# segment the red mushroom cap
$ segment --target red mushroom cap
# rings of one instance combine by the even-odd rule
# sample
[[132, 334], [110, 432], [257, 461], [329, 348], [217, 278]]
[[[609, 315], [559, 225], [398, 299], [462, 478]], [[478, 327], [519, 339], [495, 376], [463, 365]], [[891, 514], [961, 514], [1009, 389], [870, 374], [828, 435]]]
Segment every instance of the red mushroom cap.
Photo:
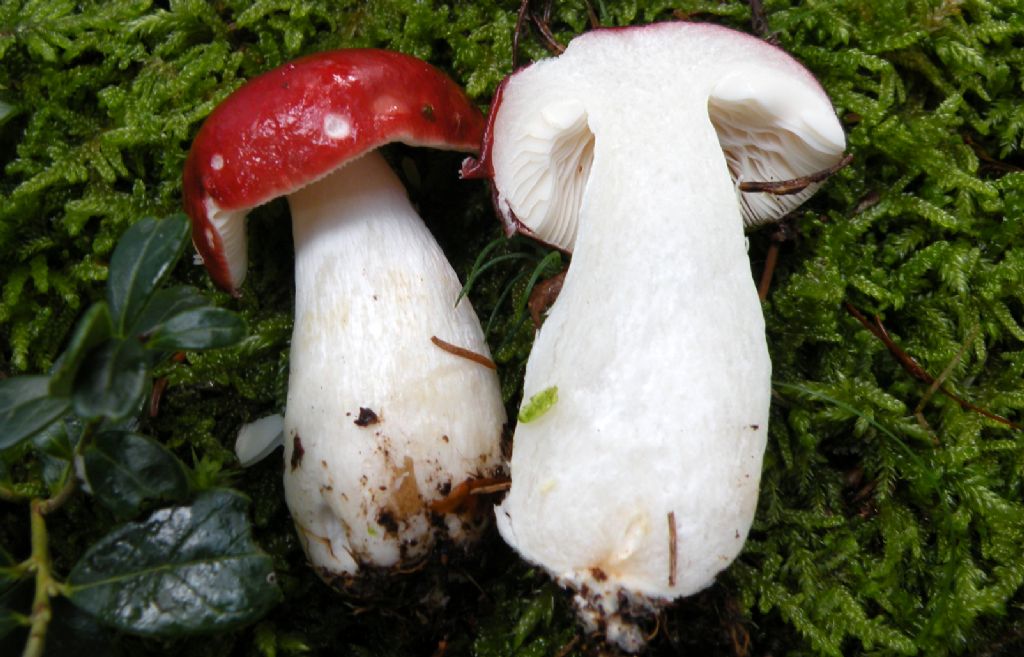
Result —
[[183, 175], [184, 208], [193, 221], [193, 241], [216, 285], [233, 292], [241, 281], [231, 274], [220, 231], [210, 218], [211, 211], [238, 214], [318, 180], [348, 161], [389, 142], [398, 141], [417, 146], [477, 152], [483, 138], [484, 120], [480, 111], [448, 76], [426, 62], [401, 53], [370, 49], [350, 49], [316, 54], [294, 61], [253, 78], [224, 100], [203, 123], [187, 157]]

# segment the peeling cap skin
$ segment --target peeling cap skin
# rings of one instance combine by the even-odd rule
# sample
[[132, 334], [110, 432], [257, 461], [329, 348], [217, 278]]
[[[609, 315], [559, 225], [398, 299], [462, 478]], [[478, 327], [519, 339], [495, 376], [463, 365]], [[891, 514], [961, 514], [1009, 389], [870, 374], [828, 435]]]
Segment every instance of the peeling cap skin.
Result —
[[[485, 366], [490, 354], [478, 320], [468, 300], [455, 304], [462, 286], [440, 248], [412, 206], [399, 180], [374, 148], [391, 141], [472, 152], [480, 142], [484, 118], [451, 80], [426, 63], [398, 53], [372, 50], [348, 50], [309, 56], [253, 79], [230, 96], [210, 115], [193, 144], [184, 173], [185, 207], [193, 221], [193, 240], [217, 285], [236, 293], [246, 273], [244, 214], [253, 206], [286, 194], [291, 211], [295, 250], [295, 315], [291, 346], [287, 404], [284, 418], [249, 427], [239, 439], [244, 459], [257, 459], [273, 448], [278, 433], [283, 433], [286, 500], [311, 566], [330, 584], [348, 585], [368, 570], [400, 571], [426, 557], [439, 538], [464, 547], [480, 535], [486, 519], [467, 508], [438, 514], [431, 506], [468, 478], [493, 476], [501, 467], [500, 438], [506, 418], [495, 371]], [[478, 356], [474, 360], [437, 347], [434, 338]]]
[[507, 226], [574, 253], [561, 291], [534, 343], [525, 374], [524, 399], [557, 385], [558, 401], [542, 416], [516, 428], [511, 465], [512, 487], [496, 513], [500, 534], [525, 557], [576, 591], [575, 601], [584, 624], [626, 652], [641, 649], [644, 633], [635, 623], [669, 601], [705, 589], [741, 550], [754, 515], [770, 405], [771, 368], [762, 315], [745, 248], [744, 225], [774, 220], [797, 207], [814, 189], [790, 197], [739, 192], [742, 180], [788, 180], [824, 170], [840, 161], [846, 141], [827, 96], [809, 73], [783, 51], [747, 35], [706, 24], [666, 23], [643, 27], [593, 31], [575, 39], [560, 57], [539, 62], [508, 77], [491, 117], [482, 160], [465, 165], [464, 174], [492, 175], [497, 207]]

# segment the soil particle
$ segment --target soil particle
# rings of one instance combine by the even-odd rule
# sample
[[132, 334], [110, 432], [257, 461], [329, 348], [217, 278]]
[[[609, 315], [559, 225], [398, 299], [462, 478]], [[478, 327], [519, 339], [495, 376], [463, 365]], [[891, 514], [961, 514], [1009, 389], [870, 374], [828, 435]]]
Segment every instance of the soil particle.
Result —
[[393, 512], [389, 509], [383, 509], [378, 512], [376, 519], [377, 524], [383, 528], [389, 534], [398, 534], [398, 524]]
[[300, 437], [296, 434], [293, 440], [293, 449], [290, 461], [291, 470], [295, 471], [301, 464], [305, 451], [302, 445]]
[[360, 406], [358, 418], [354, 420], [354, 424], [361, 427], [366, 427], [378, 423], [380, 420], [377, 414], [373, 410]]

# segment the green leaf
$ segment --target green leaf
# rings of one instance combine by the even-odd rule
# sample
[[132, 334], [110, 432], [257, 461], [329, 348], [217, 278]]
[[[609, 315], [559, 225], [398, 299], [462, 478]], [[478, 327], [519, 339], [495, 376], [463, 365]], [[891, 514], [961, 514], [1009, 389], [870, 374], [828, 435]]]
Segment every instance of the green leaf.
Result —
[[143, 635], [173, 636], [230, 629], [260, 618], [282, 597], [274, 579], [271, 558], [254, 544], [246, 513], [247, 499], [232, 491], [221, 489], [201, 494], [192, 505], [157, 510], [144, 522], [123, 524], [91, 547], [71, 571], [68, 580], [70, 601], [102, 621], [123, 631]]
[[51, 396], [50, 391], [50, 378], [45, 376], [26, 376], [0, 380], [0, 450], [6, 449], [33, 435], [51, 424], [66, 412], [70, 404], [68, 398]]
[[128, 229], [119, 241], [111, 258], [107, 286], [107, 296], [116, 329], [122, 336], [134, 324], [155, 291], [177, 261], [185, 246], [189, 229], [188, 221], [183, 214], [179, 213], [161, 220], [145, 217]]
[[163, 323], [146, 343], [147, 348], [161, 350], [173, 350], [186, 349], [197, 350], [218, 348], [235, 344], [245, 336], [246, 331], [244, 322], [236, 314], [224, 309], [209, 306], [186, 311], [175, 316]]
[[92, 419], [104, 417], [115, 420], [123, 418], [137, 411], [148, 380], [149, 372], [144, 349], [134, 340], [110, 339], [91, 351], [84, 360], [74, 381], [72, 399], [75, 412], [83, 418]]
[[71, 393], [72, 383], [80, 365], [87, 352], [112, 336], [113, 328], [109, 308], [105, 302], [100, 302], [91, 306], [79, 321], [65, 350], [55, 363], [51, 377], [50, 390], [52, 394], [66, 396]]
[[23, 616], [12, 610], [0, 608], [0, 638], [2, 638], [23, 625]]
[[151, 438], [138, 434], [126, 432], [104, 432], [96, 437], [94, 442], [84, 453], [85, 475], [95, 497], [118, 517], [130, 517], [139, 511], [145, 502], [153, 500], [180, 500], [188, 494], [188, 480], [184, 466], [167, 448]]
[[546, 586], [540, 593], [529, 605], [515, 626], [512, 641], [512, 648], [517, 651], [540, 624], [549, 625], [554, 612], [554, 592], [551, 586]]
[[558, 402], [558, 390], [557, 386], [552, 386], [541, 391], [534, 395], [526, 402], [522, 406], [518, 415], [518, 421], [524, 423], [532, 422], [541, 417], [551, 409]]
[[33, 436], [31, 440], [41, 467], [41, 472], [43, 480], [51, 492], [58, 490], [72, 474], [73, 447], [65, 421], [51, 423], [42, 431]]
[[152, 296], [128, 333], [135, 336], [146, 336], [150, 334], [167, 320], [185, 311], [205, 306], [209, 303], [196, 289], [190, 286], [179, 286], [156, 291]]

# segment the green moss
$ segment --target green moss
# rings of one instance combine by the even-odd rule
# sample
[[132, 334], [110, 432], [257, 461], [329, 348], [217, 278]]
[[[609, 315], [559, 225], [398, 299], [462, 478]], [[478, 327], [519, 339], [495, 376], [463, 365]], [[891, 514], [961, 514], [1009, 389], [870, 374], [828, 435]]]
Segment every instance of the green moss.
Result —
[[[770, 35], [814, 70], [836, 104], [855, 157], [794, 219], [799, 238], [784, 248], [765, 311], [776, 385], [759, 512], [746, 551], [715, 587], [667, 614], [654, 653], [732, 654], [748, 632], [756, 654], [1017, 654], [1023, 646], [1024, 440], [1020, 432], [928, 389], [845, 309], [845, 301], [883, 322], [895, 342], [958, 397], [1020, 424], [1024, 398], [1024, 12], [1011, 0], [841, 0], [837, 2], [764, 0]], [[445, 68], [483, 105], [509, 68], [517, 2], [198, 0], [0, 0], [0, 371], [6, 374], [46, 371], [81, 311], [100, 295], [115, 238], [136, 218], [178, 209], [182, 161], [202, 118], [244, 79], [303, 53], [343, 46], [386, 46], [424, 57]], [[288, 601], [251, 630], [170, 645], [124, 639], [132, 654], [432, 654], [444, 642], [448, 654], [555, 654], [571, 640], [574, 627], [563, 600], [491, 536], [488, 549], [444, 575], [423, 572], [372, 602], [348, 600], [326, 589], [306, 568], [283, 504], [276, 465], [236, 473], [229, 448], [238, 425], [284, 407], [291, 306], [289, 232], [285, 205], [271, 203], [251, 220], [252, 270], [242, 299], [218, 298], [244, 315], [254, 335], [236, 350], [187, 357], [159, 372], [169, 380], [159, 415], [143, 422], [212, 482], [227, 476], [253, 497], [260, 543], [274, 554]], [[521, 311], [543, 251], [514, 240], [493, 254], [525, 254], [483, 274], [469, 295], [485, 320], [510, 405], [516, 405], [532, 331]], [[498, 234], [484, 185], [448, 181], [411, 191], [463, 277], [481, 252]], [[687, 17], [750, 30], [749, 4], [737, 1], [606, 0], [593, 3], [605, 26]], [[53, 531], [59, 563], [65, 566], [112, 522], [83, 499]], [[587, 28], [586, 5], [571, 0], [554, 4], [553, 30], [563, 42]], [[458, 158], [397, 150], [424, 176], [444, 180]], [[13, 554], [24, 554], [22, 520], [4, 510], [0, 541]], [[765, 232], [751, 235], [752, 268], [758, 276], [771, 239]], [[185, 262], [175, 272], [176, 280], [211, 289], [203, 271]], [[15, 476], [37, 486], [40, 467], [17, 465]], [[521, 57], [546, 55], [533, 38], [524, 38]], [[449, 594], [448, 607], [409, 603]]]

